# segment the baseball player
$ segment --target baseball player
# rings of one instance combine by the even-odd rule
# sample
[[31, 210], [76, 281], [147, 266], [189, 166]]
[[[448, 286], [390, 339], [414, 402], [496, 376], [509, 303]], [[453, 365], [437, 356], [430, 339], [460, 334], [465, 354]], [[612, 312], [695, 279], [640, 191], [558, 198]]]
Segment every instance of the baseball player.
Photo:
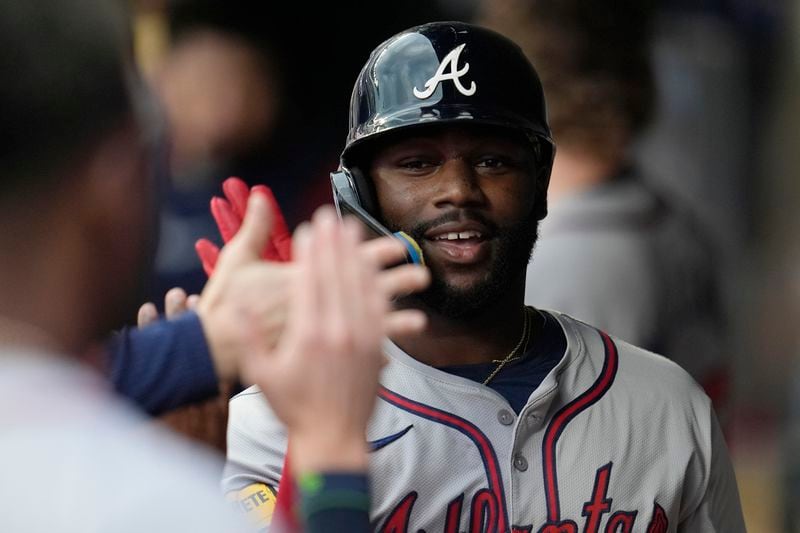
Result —
[[[554, 152], [538, 75], [515, 44], [497, 33], [464, 23], [438, 22], [411, 28], [388, 39], [374, 50], [355, 83], [350, 110], [350, 129], [339, 168], [348, 178], [333, 182], [335, 198], [353, 200], [392, 231], [403, 231], [417, 241], [434, 278], [429, 291], [397, 300], [396, 307], [424, 309], [430, 321], [422, 336], [394, 336], [384, 342], [388, 363], [382, 375], [379, 397], [365, 436], [369, 446], [373, 528], [380, 532], [596, 533], [735, 532], [745, 531], [734, 474], [711, 402], [684, 370], [662, 357], [627, 344], [569, 316], [524, 306], [526, 267], [536, 240], [538, 223], [547, 214], [546, 194]], [[250, 388], [231, 400], [224, 488], [255, 519], [267, 525], [282, 474], [287, 433], [258, 389]]]

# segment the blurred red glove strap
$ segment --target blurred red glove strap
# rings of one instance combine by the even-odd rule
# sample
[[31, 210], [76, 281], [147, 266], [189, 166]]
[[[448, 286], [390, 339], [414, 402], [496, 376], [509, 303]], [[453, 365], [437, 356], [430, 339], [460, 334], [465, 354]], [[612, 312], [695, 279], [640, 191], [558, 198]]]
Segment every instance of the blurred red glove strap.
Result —
[[[223, 182], [222, 187], [225, 198], [213, 197], [210, 203], [211, 212], [215, 220], [224, 243], [228, 243], [235, 235], [241, 226], [246, 210], [247, 202], [252, 191], [261, 191], [267, 199], [272, 214], [272, 229], [271, 236], [261, 256], [266, 260], [284, 262], [291, 260], [291, 235], [280, 207], [270, 188], [264, 185], [257, 185], [249, 190], [245, 182], [236, 177], [230, 177]], [[273, 523], [279, 526], [281, 532], [299, 532], [300, 527], [294, 509], [296, 497], [287, 453], [279, 487]], [[211, 275], [217, 262], [220, 251], [218, 247], [206, 238], [197, 240], [195, 248], [207, 275]]]

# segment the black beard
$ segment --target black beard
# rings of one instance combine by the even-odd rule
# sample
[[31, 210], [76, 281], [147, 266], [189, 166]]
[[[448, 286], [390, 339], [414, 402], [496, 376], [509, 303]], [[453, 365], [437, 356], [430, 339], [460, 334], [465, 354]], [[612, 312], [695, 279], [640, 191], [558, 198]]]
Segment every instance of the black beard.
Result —
[[[443, 316], [454, 319], [461, 319], [474, 317], [482, 313], [498, 299], [513, 289], [521, 276], [524, 278], [538, 235], [538, 221], [533, 215], [513, 225], [501, 228], [489, 221], [479, 213], [467, 210], [448, 214], [429, 222], [421, 224], [410, 229], [402, 229], [419, 243], [423, 242], [425, 233], [431, 228], [446, 222], [466, 219], [479, 221], [489, 229], [495, 243], [491, 265], [486, 275], [471, 287], [464, 289], [447, 284], [434, 265], [428, 265], [432, 274], [432, 283], [426, 291], [402, 298], [398, 303], [404, 307], [421, 307], [430, 309]], [[387, 220], [393, 232], [400, 229]]]

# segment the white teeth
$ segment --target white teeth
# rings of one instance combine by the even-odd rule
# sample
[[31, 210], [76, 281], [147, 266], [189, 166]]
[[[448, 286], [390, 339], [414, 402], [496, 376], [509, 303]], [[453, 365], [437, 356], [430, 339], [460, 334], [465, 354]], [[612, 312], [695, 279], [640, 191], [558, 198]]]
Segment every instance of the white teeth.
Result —
[[469, 230], [471, 231], [457, 232], [451, 232], [437, 236], [435, 240], [454, 240], [476, 238], [480, 238], [481, 236], [480, 232]]

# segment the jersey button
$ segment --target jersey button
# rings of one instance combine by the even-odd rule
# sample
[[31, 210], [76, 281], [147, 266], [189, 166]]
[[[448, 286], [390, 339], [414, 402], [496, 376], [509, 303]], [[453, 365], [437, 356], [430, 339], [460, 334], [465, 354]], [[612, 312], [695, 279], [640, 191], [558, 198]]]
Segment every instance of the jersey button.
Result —
[[527, 416], [528, 422], [532, 424], [538, 424], [541, 420], [541, 416], [535, 412], [530, 412]]
[[518, 470], [523, 472], [528, 469], [528, 463], [526, 459], [520, 455], [516, 455], [513, 461], [514, 467]]
[[498, 412], [498, 419], [500, 423], [507, 426], [512, 424], [514, 421], [514, 415], [510, 411], [503, 409]]

